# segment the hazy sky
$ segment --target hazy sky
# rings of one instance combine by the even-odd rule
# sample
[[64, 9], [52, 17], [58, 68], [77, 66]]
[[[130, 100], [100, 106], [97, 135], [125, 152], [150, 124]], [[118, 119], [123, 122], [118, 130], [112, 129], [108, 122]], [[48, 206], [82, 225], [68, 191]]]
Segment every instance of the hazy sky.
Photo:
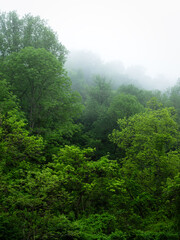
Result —
[[155, 77], [161, 74], [165, 75], [169, 79], [174, 83], [180, 75], [180, 0], [0, 0], [0, 11], [7, 11], [16, 10], [18, 14], [23, 15], [26, 13], [31, 13], [34, 15], [38, 15], [42, 18], [47, 19], [50, 26], [58, 33], [60, 41], [65, 45], [68, 50], [75, 49], [85, 49], [90, 50], [98, 54], [105, 60], [119, 60], [123, 62], [126, 67], [133, 65], [140, 65], [144, 66], [148, 74]]

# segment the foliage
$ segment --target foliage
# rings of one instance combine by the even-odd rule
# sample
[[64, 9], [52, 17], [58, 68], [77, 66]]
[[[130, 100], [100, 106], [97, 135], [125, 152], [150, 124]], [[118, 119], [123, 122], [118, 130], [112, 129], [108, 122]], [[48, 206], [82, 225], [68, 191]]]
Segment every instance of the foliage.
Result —
[[65, 56], [67, 52], [65, 48], [58, 40], [56, 33], [48, 26], [47, 26], [46, 22], [38, 17], [34, 17], [29, 14], [21, 18], [18, 15], [15, 11], [7, 13], [1, 13], [0, 16], [0, 54], [2, 58], [7, 56], [14, 52], [18, 52], [22, 49], [30, 46], [36, 48], [43, 48], [52, 53], [58, 59], [62, 62], [64, 62]]
[[120, 86], [118, 90], [117, 90], [119, 94], [125, 93], [123, 94], [127, 95], [131, 95], [134, 96], [138, 99], [139, 103], [146, 107], [146, 103], [153, 97], [153, 93], [150, 91], [149, 91], [142, 89], [139, 88], [134, 85], [130, 84], [131, 85], [124, 85]]
[[170, 203], [174, 203], [174, 208], [172, 209], [168, 209], [172, 212], [172, 216], [173, 214], [176, 220], [175, 223], [175, 227], [180, 237], [180, 173], [179, 173], [172, 179], [168, 178], [167, 181], [167, 185], [164, 189], [164, 196], [166, 197], [167, 201], [167, 208], [169, 204]]
[[115, 128], [117, 128], [117, 123], [118, 119], [122, 118], [127, 117], [127, 118], [134, 115], [135, 114], [143, 111], [144, 109], [143, 105], [140, 104], [135, 96], [122, 93], [122, 94], [115, 95], [115, 96], [111, 102], [109, 109], [108, 108], [109, 121], [112, 125], [111, 127], [111, 131]]
[[58, 42], [55, 34], [41, 18], [28, 15], [20, 19], [15, 12], [0, 14], [0, 52], [1, 56], [0, 71], [0, 239], [7, 240], [61, 239], [66, 240], [141, 240], [178, 240], [180, 235], [180, 165], [179, 104], [178, 100], [179, 94], [177, 83], [168, 94], [143, 90], [131, 85], [125, 85], [113, 91], [111, 85], [103, 76], [95, 76], [93, 84], [91, 80], [91, 68], [87, 75], [74, 69], [71, 75], [74, 80], [74, 89], [79, 90], [83, 97], [83, 108], [79, 94], [71, 91], [71, 82], [64, 67], [65, 48]]
[[32, 161], [39, 162], [43, 161], [42, 153], [43, 147], [43, 141], [42, 137], [30, 136], [28, 132], [25, 128], [26, 124], [24, 120], [18, 112], [19, 111], [15, 110], [7, 113], [6, 116], [2, 115], [0, 115], [0, 147], [1, 163], [8, 167], [14, 166], [18, 166], [20, 162]]
[[76, 93], [71, 92], [70, 83], [62, 64], [50, 53], [43, 49], [37, 49], [30, 47], [28, 47], [17, 53], [14, 53], [5, 60], [4, 65], [4, 75], [12, 87], [14, 94], [19, 98], [21, 107], [25, 113], [30, 126], [35, 132], [42, 133], [49, 129], [53, 130], [58, 128], [66, 123], [79, 113], [78, 96]]
[[[164, 108], [166, 109], [148, 110], [144, 113], [137, 114], [127, 119], [119, 119], [118, 122], [120, 130], [114, 130], [110, 137], [113, 142], [116, 143], [121, 150], [121, 162], [122, 166], [121, 171], [124, 177], [126, 189], [132, 200], [131, 204], [136, 214], [140, 215], [142, 218], [146, 218], [150, 215], [154, 222], [156, 222], [159, 216], [161, 219], [164, 214], [165, 209], [161, 208], [161, 204], [166, 203], [161, 197], [163, 193], [163, 188], [165, 187], [167, 178], [171, 178], [177, 174], [180, 169], [179, 160], [179, 152], [174, 149], [178, 149], [179, 141], [179, 134], [177, 124], [174, 119], [174, 109], [170, 108]], [[156, 212], [156, 216], [152, 216], [154, 211]], [[164, 215], [164, 221], [167, 221], [166, 218]]]
[[9, 89], [11, 88], [10, 86], [5, 79], [1, 79], [0, 82], [0, 113], [3, 114], [16, 108], [17, 109], [19, 108], [18, 103], [17, 97], [14, 95], [13, 94], [11, 90]]

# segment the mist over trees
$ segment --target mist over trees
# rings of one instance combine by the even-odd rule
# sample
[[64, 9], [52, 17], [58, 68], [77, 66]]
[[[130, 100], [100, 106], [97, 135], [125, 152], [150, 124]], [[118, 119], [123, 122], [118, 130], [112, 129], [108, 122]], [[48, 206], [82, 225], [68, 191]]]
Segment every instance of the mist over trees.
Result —
[[135, 86], [149, 90], [159, 90], [164, 91], [171, 86], [170, 82], [165, 76], [161, 75], [154, 78], [150, 77], [146, 72], [146, 69], [141, 66], [133, 66], [125, 67], [122, 62], [117, 60], [111, 61], [104, 61], [96, 54], [89, 51], [70, 51], [67, 57], [67, 60], [65, 65], [71, 78], [73, 83], [74, 83], [76, 77], [72, 74], [75, 72], [81, 73], [81, 79], [83, 75], [85, 80], [88, 83], [90, 83], [95, 75], [99, 75], [104, 76], [107, 80], [111, 81], [113, 88], [117, 88], [123, 84], [127, 85], [128, 84], [134, 84]]
[[0, 13], [0, 157], [0, 239], [7, 240], [55, 239], [70, 240], [113, 240], [117, 239], [130, 240], [165, 240], [169, 239], [178, 240], [180, 235], [180, 109], [180, 81], [166, 91], [145, 89], [149, 80], [143, 69], [137, 68], [126, 69], [122, 63], [103, 63], [98, 57], [91, 53], [72, 53], [65, 65], [67, 50], [59, 41], [55, 32], [42, 20], [29, 14], [20, 18], [16, 12]]

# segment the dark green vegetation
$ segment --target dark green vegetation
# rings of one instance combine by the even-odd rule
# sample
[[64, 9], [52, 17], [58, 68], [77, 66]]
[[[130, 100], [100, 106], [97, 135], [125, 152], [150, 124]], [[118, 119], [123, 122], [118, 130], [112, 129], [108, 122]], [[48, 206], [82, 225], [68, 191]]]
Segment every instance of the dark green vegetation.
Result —
[[39, 18], [28, 15], [20, 19], [15, 12], [0, 15], [0, 110], [0, 239], [7, 240], [61, 239], [68, 240], [178, 240], [180, 233], [180, 117], [180, 81], [171, 89], [165, 93], [144, 90], [132, 85], [124, 85], [114, 86], [103, 76], [93, 76], [89, 73], [88, 80], [79, 69], [73, 69], [70, 74], [72, 78], [72, 85], [64, 66], [66, 50], [59, 42], [54, 32]]

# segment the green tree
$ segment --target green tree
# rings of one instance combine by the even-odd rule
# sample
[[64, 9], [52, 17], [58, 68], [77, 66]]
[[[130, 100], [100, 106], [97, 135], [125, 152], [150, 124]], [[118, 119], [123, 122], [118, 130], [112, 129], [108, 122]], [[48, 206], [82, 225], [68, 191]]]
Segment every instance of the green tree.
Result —
[[147, 107], [153, 110], [155, 110], [163, 108], [163, 104], [161, 102], [160, 103], [156, 97], [152, 97], [147, 103]]
[[42, 20], [38, 17], [34, 17], [29, 14], [24, 16], [21, 19], [15, 11], [7, 13], [1, 13], [0, 16], [0, 56], [3, 58], [12, 53], [17, 52], [22, 49], [29, 46], [36, 48], [43, 48], [50, 52], [54, 55], [63, 63], [65, 59], [65, 56], [67, 52], [64, 46], [60, 43], [56, 34], [47, 24], [44, 20]]
[[71, 83], [67, 75], [62, 63], [57, 60], [55, 56], [43, 49], [36, 49], [32, 47], [28, 47], [18, 52], [11, 55], [4, 61], [4, 76], [11, 85], [14, 93], [20, 99], [20, 104], [29, 122], [30, 127], [36, 132], [41, 133], [56, 130], [69, 122], [71, 122], [72, 118], [78, 115], [80, 107], [79, 96], [71, 90]]
[[96, 76], [94, 80], [94, 84], [93, 86], [89, 88], [87, 100], [85, 103], [85, 110], [83, 114], [83, 121], [87, 129], [87, 130], [92, 128], [92, 124], [98, 120], [100, 118], [105, 115], [105, 113], [107, 110], [108, 106], [109, 106], [112, 93], [111, 87], [110, 83], [106, 82], [105, 78], [104, 78], [100, 76]]
[[[0, 167], [1, 174], [0, 177], [1, 182], [0, 187], [0, 199], [1, 203], [0, 226], [1, 227], [0, 236], [4, 239], [35, 239], [33, 238], [41, 239], [45, 238], [52, 239], [56, 236], [57, 239], [66, 238], [80, 234], [79, 228], [81, 227], [83, 234], [90, 233], [96, 234], [99, 232], [108, 235], [116, 229], [114, 225], [116, 217], [111, 214], [116, 212], [114, 207], [118, 201], [118, 206], [123, 205], [126, 193], [124, 189], [124, 182], [119, 175], [119, 167], [116, 161], [109, 160], [107, 157], [103, 157], [97, 161], [93, 161], [93, 149], [83, 149], [73, 146], [66, 146], [59, 150], [58, 154], [54, 155], [52, 161], [47, 164], [43, 164], [39, 165], [37, 159], [34, 165], [35, 160], [26, 154], [26, 160], [23, 161], [24, 155], [21, 155], [17, 162], [6, 171], [1, 160]], [[40, 148], [38, 154], [37, 150], [39, 146], [39, 142], [36, 137], [36, 141], [32, 142], [32, 137], [29, 137], [29, 144], [32, 144], [31, 155], [41, 158]], [[22, 140], [19, 144], [19, 149], [24, 149], [29, 150], [25, 147], [31, 147]], [[86, 228], [89, 221], [91, 230]], [[93, 227], [93, 221], [98, 225]], [[82, 218], [82, 221], [76, 221]], [[21, 127], [22, 132], [24, 127]], [[19, 133], [17, 132], [18, 140]]]
[[78, 91], [78, 92], [81, 96], [82, 97], [82, 101], [85, 102], [86, 98], [87, 98], [88, 86], [85, 80], [85, 78], [82, 71], [80, 70], [74, 71], [76, 70], [70, 70], [69, 69], [68, 74], [72, 82], [72, 89], [76, 91]]
[[133, 209], [142, 217], [152, 214], [156, 208], [156, 216], [158, 216], [158, 212], [164, 203], [162, 196], [163, 187], [165, 186], [167, 178], [171, 178], [177, 174], [179, 170], [179, 157], [178, 148], [180, 139], [177, 124], [175, 120], [175, 110], [172, 108], [163, 108], [165, 109], [151, 110], [147, 110], [146, 112], [137, 114], [127, 119], [119, 119], [118, 122], [120, 130], [113, 130], [113, 131], [110, 137], [111, 141], [117, 144], [121, 153], [119, 161], [122, 167], [121, 171], [124, 177], [126, 188], [129, 194], [132, 199]]
[[60, 150], [53, 159], [53, 162], [48, 164], [48, 167], [54, 171], [54, 174], [58, 175], [61, 180], [62, 178], [61, 188], [65, 190], [68, 194], [68, 200], [59, 202], [59, 207], [68, 213], [74, 213], [76, 217], [84, 216], [88, 215], [92, 213], [106, 211], [113, 211], [115, 203], [118, 199], [118, 206], [122, 205], [124, 200], [123, 194], [124, 196], [126, 193], [123, 186], [124, 182], [119, 174], [119, 167], [116, 161], [109, 160], [107, 156], [102, 157], [95, 161], [93, 160], [94, 156], [93, 151], [94, 152], [92, 148], [81, 149], [75, 146], [64, 146], [66, 147]]
[[131, 85], [124, 85], [120, 86], [118, 90], [116, 91], [120, 94], [122, 94], [122, 93], [135, 96], [139, 102], [140, 103], [145, 107], [146, 107], [146, 105], [147, 101], [148, 101], [154, 96], [153, 93], [153, 92], [147, 90], [141, 89], [135, 86], [136, 85], [129, 84]]
[[108, 110], [109, 122], [112, 126], [111, 131], [115, 128], [117, 127], [117, 120], [121, 118], [121, 119], [125, 117], [127, 118], [136, 114], [137, 113], [144, 111], [144, 109], [143, 105], [141, 105], [135, 96], [128, 94], [127, 94], [121, 93], [123, 94], [119, 94], [115, 95], [115, 96], [111, 102], [110, 106]]
[[44, 148], [43, 140], [42, 137], [40, 137], [30, 136], [28, 131], [25, 128], [27, 124], [25, 121], [16, 109], [11, 111], [10, 111], [4, 115], [1, 114], [0, 117], [1, 126], [0, 127], [0, 147], [1, 163], [5, 164], [6, 167], [11, 166], [17, 166], [22, 162], [30, 161], [39, 162], [43, 161], [42, 153], [42, 149]]
[[100, 76], [96, 76], [94, 80], [94, 84], [88, 90], [87, 100], [85, 102], [85, 108], [81, 117], [79, 120], [82, 124], [83, 126], [83, 130], [84, 134], [83, 134], [85, 146], [96, 147], [97, 151], [97, 157], [102, 156], [106, 154], [103, 150], [105, 142], [107, 141], [107, 136], [109, 132], [107, 131], [106, 120], [106, 116], [111, 99], [112, 95], [112, 93], [111, 84], [106, 81], [106, 79]]
[[140, 150], [146, 150], [149, 148], [151, 148], [160, 155], [166, 154], [172, 149], [176, 149], [178, 146], [178, 141], [179, 133], [178, 135], [177, 125], [175, 121], [175, 108], [163, 108], [165, 109], [152, 110], [150, 109], [143, 113], [136, 114], [128, 119], [124, 118], [125, 119], [119, 119], [118, 122], [120, 130], [114, 130], [111, 136], [111, 140], [117, 143], [119, 147], [125, 149], [127, 154], [131, 157], [131, 154], [138, 154]]

